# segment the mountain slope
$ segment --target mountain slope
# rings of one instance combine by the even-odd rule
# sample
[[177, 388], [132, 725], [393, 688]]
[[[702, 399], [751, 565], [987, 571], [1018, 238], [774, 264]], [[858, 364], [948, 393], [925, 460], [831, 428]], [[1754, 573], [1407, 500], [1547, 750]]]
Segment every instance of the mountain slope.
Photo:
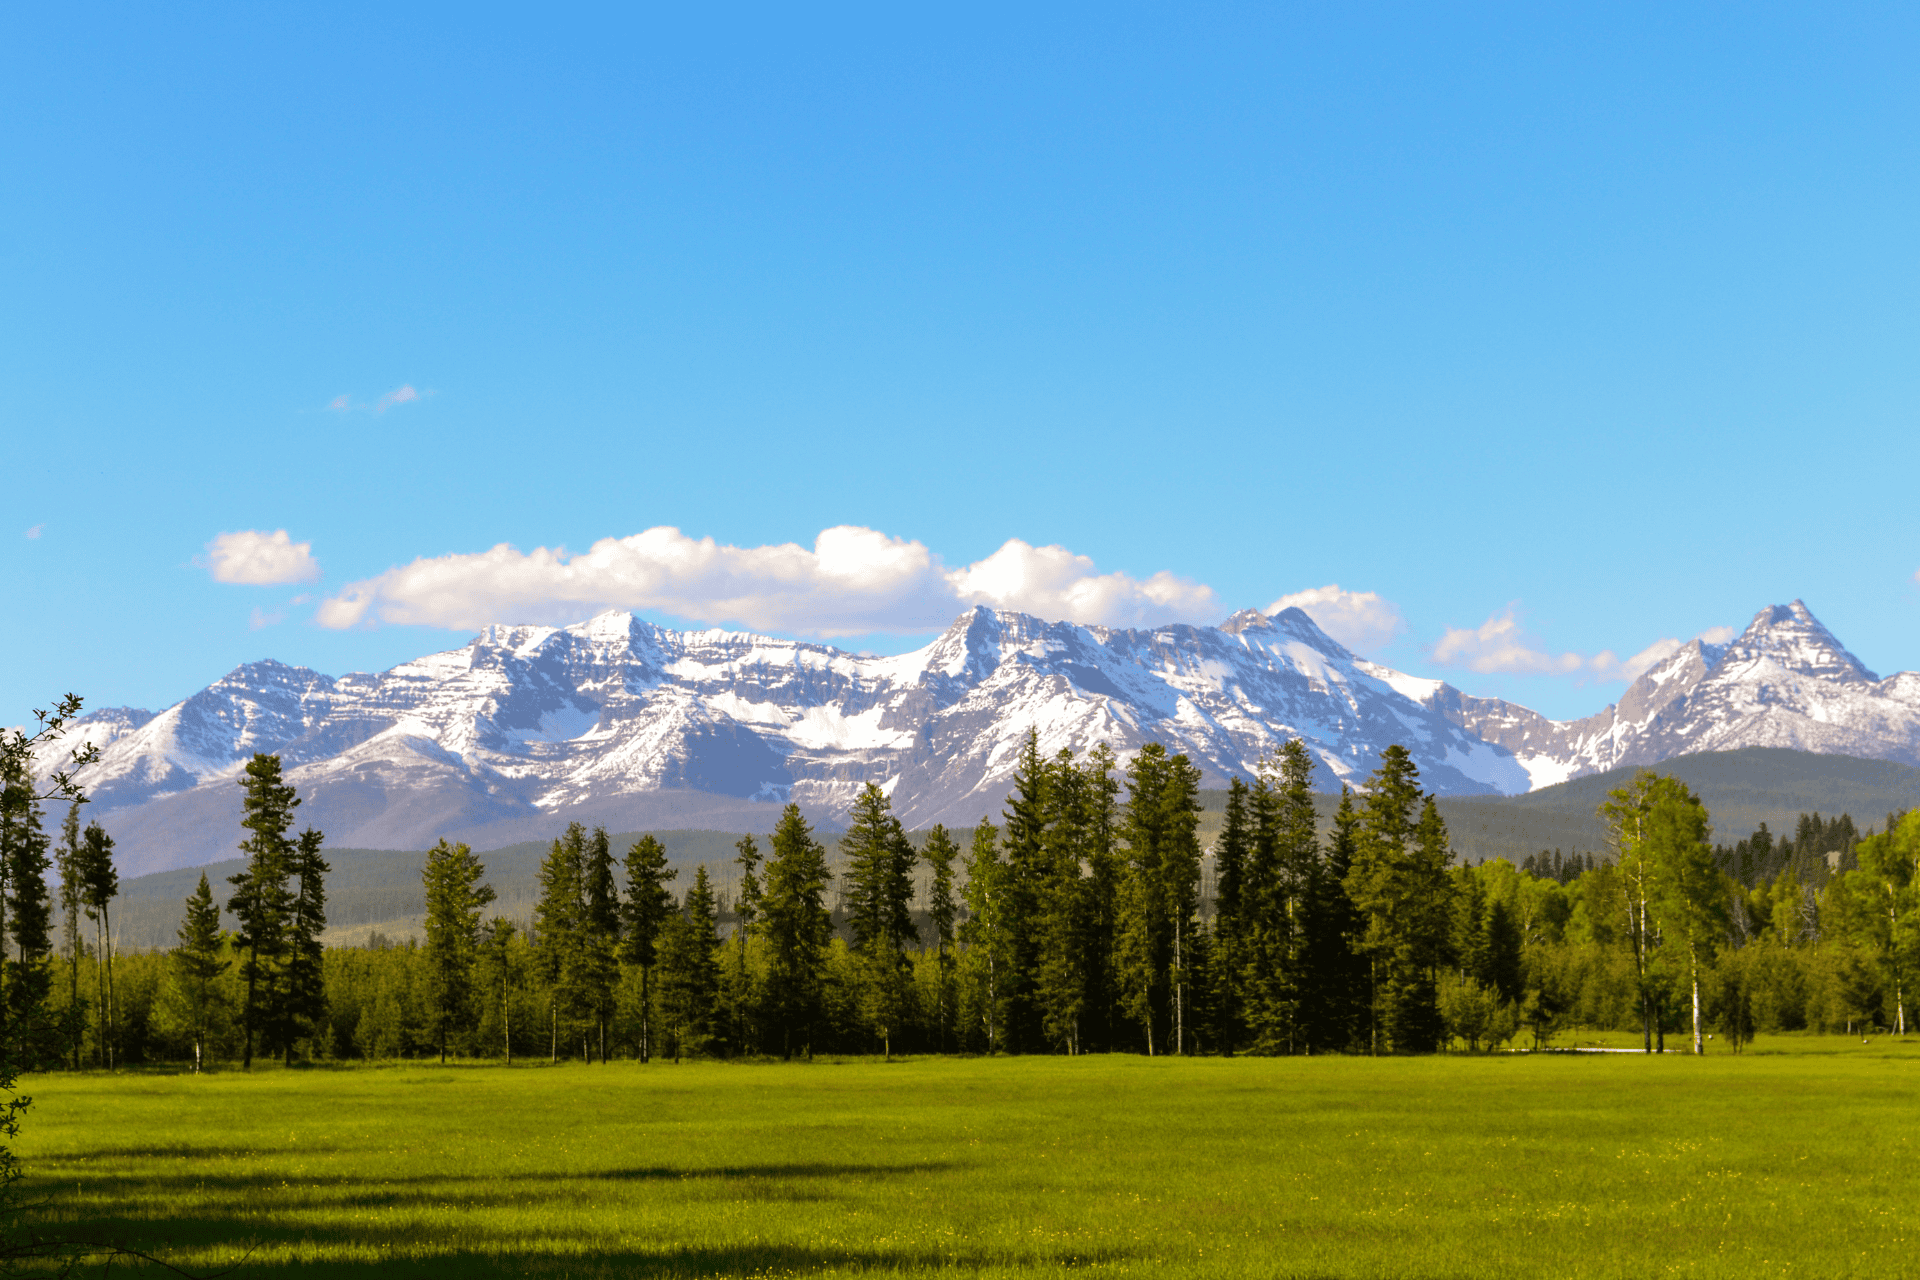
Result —
[[85, 722], [104, 754], [85, 780], [137, 871], [192, 864], [231, 850], [239, 806], [235, 777], [253, 751], [279, 752], [308, 803], [300, 811], [338, 843], [406, 848], [449, 835], [477, 840], [585, 814], [622, 825], [647, 825], [660, 798], [727, 811], [794, 800], [817, 819], [836, 821], [864, 782], [886, 786], [908, 825], [969, 822], [998, 809], [1029, 726], [1046, 754], [1107, 742], [1123, 753], [1151, 740], [1188, 753], [1216, 786], [1296, 735], [1306, 739], [1328, 787], [1362, 780], [1389, 743], [1408, 744], [1429, 786], [1452, 795], [1522, 791], [1529, 780], [1507, 749], [1480, 740], [1404, 691], [1428, 686], [1354, 657], [1298, 610], [1240, 613], [1219, 628], [1174, 626], [1142, 632], [1073, 625], [981, 608], [961, 616], [927, 648], [890, 658], [853, 655], [822, 645], [726, 631], [675, 632], [618, 612], [567, 628], [491, 627], [467, 646], [370, 675], [328, 676], [272, 662], [250, 663], [160, 715], [114, 711]]
[[1624, 766], [1651, 765], [1681, 755], [1766, 747], [1920, 764], [1920, 675], [1901, 673], [1882, 680], [1845, 649], [1799, 600], [1761, 610], [1738, 638], [1722, 646], [1694, 640], [1635, 681], [1618, 703], [1581, 720], [1555, 721], [1506, 701], [1473, 697], [1441, 684], [1423, 702], [1475, 736], [1510, 749], [1538, 788]]

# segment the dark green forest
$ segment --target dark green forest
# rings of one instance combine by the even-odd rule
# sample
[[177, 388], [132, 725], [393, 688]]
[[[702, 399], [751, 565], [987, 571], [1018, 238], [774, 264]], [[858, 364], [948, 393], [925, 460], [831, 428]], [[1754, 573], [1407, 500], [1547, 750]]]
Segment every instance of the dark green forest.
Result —
[[1876, 832], [1806, 813], [1790, 836], [1760, 827], [1732, 845], [1709, 843], [1710, 814], [1683, 781], [1643, 771], [1597, 806], [1606, 849], [1464, 863], [1406, 751], [1389, 747], [1365, 787], [1341, 796], [1330, 824], [1316, 812], [1311, 757], [1296, 740], [1230, 789], [1203, 849], [1200, 773], [1190, 760], [1150, 744], [1122, 766], [1109, 749], [1044, 758], [1031, 735], [1002, 813], [963, 832], [905, 832], [878, 787], [863, 790], [831, 845], [790, 805], [769, 837], [739, 839], [721, 892], [706, 864], [683, 883], [653, 836], [617, 848], [605, 831], [572, 825], [545, 850], [533, 909], [518, 920], [499, 915], [479, 857], [444, 840], [425, 860], [425, 941], [325, 947], [327, 861], [322, 833], [296, 829], [299, 799], [271, 755], [247, 766], [243, 866], [225, 885], [198, 878], [171, 949], [114, 954], [112, 837], [71, 804], [55, 832], [22, 777], [9, 780], [0, 845], [6, 880], [4, 991], [17, 1025], [35, 1025], [40, 1059], [76, 1069], [130, 1064], [469, 1057], [528, 1059], [900, 1053], [1397, 1054], [1547, 1045], [1578, 1028], [1636, 1031], [1650, 1049], [1780, 1030], [1905, 1030], [1917, 936], [1913, 912], [1920, 815], [1890, 815]]

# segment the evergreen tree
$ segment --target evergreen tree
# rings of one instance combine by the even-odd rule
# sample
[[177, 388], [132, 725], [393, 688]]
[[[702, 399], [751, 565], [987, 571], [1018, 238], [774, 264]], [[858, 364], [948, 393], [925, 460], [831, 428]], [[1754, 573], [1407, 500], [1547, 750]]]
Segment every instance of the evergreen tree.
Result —
[[232, 963], [223, 953], [226, 937], [220, 926], [220, 910], [214, 900], [207, 876], [202, 872], [195, 893], [186, 898], [184, 918], [177, 935], [179, 944], [169, 955], [170, 980], [175, 1000], [191, 1038], [195, 1074], [202, 1071], [206, 1044], [225, 1001], [219, 980]]
[[562, 1017], [572, 1018], [581, 1003], [582, 946], [586, 933], [584, 894], [584, 828], [573, 822], [563, 837], [554, 839], [538, 873], [540, 896], [536, 903], [534, 919], [534, 954], [537, 974], [547, 993], [550, 1037], [550, 1062], [556, 1062]]
[[49, 838], [43, 827], [41, 803], [19, 764], [10, 761], [5, 786], [7, 795], [0, 797], [0, 874], [4, 879], [9, 929], [14, 955], [4, 959], [5, 1012], [16, 1037], [23, 1043], [31, 1042], [33, 1058], [53, 1058], [56, 1053], [51, 1027], [42, 1025], [42, 1012], [52, 986], [51, 961], [51, 908], [45, 876], [50, 866]]
[[733, 960], [728, 975], [728, 997], [735, 1047], [742, 1054], [755, 1051], [758, 1041], [755, 1019], [755, 995], [753, 979], [749, 966], [749, 942], [761, 904], [761, 889], [756, 873], [762, 857], [750, 833], [736, 843], [736, 863], [741, 867], [741, 884], [734, 901], [735, 932], [731, 949]]
[[[252, 833], [238, 846], [249, 862], [245, 870], [228, 879], [235, 888], [227, 907], [239, 923], [234, 942], [246, 954], [240, 969], [245, 985], [243, 1012], [244, 1043], [243, 1068], [250, 1069], [256, 1038], [266, 1027], [269, 1014], [279, 1008], [283, 967], [289, 946], [288, 930], [295, 903], [287, 883], [293, 873], [294, 848], [287, 836], [299, 800], [294, 787], [283, 782], [279, 756], [257, 753], [244, 769], [243, 828]], [[98, 890], [88, 884], [90, 906]], [[103, 1021], [111, 1024], [111, 1009], [106, 1009]]]
[[607, 1062], [607, 1029], [612, 1016], [615, 988], [619, 979], [618, 955], [622, 932], [621, 903], [615, 882], [614, 861], [606, 828], [596, 826], [587, 842], [584, 855], [584, 897], [583, 982], [589, 1008], [595, 1021], [602, 1065]]
[[1477, 976], [1505, 1002], [1517, 1005], [1524, 997], [1523, 948], [1522, 933], [1511, 906], [1504, 898], [1495, 901], [1488, 907], [1486, 929], [1486, 948], [1483, 971]]
[[1092, 902], [1085, 870], [1088, 863], [1087, 832], [1088, 780], [1076, 766], [1071, 751], [1064, 748], [1052, 763], [1043, 787], [1042, 854], [1035, 870], [1033, 928], [1036, 934], [1033, 989], [1045, 1038], [1071, 1055], [1080, 1051], [1081, 1029], [1095, 975], [1096, 945], [1092, 932]]
[[110, 920], [110, 902], [118, 893], [118, 877], [112, 856], [113, 840], [99, 824], [91, 822], [83, 834], [80, 867], [82, 901], [87, 917], [96, 923], [95, 994], [99, 1020], [98, 1035], [99, 1058], [101, 1065], [110, 1069], [114, 1065], [116, 1012], [113, 996], [113, 943]]
[[866, 1018], [882, 1040], [884, 1057], [890, 1061], [893, 1034], [902, 1024], [911, 990], [907, 946], [918, 937], [911, 914], [915, 852], [891, 809], [890, 801], [876, 784], [867, 783], [849, 812], [849, 828], [840, 845], [847, 858], [847, 904], [854, 951], [859, 958]]
[[1361, 819], [1350, 791], [1344, 787], [1323, 858], [1316, 861], [1308, 891], [1307, 927], [1302, 967], [1303, 1033], [1309, 1052], [1345, 1051], [1354, 1046], [1368, 1022], [1371, 1007], [1370, 964], [1360, 949], [1366, 924], [1347, 891]]
[[935, 1005], [932, 1014], [935, 1050], [945, 1053], [953, 1020], [956, 964], [955, 943], [956, 900], [954, 894], [954, 863], [960, 852], [944, 825], [936, 824], [929, 830], [923, 854], [931, 870], [928, 898], [928, 916], [933, 935], [936, 968]]
[[454, 1026], [465, 1025], [471, 1011], [473, 976], [479, 951], [480, 911], [495, 899], [494, 889], [480, 881], [486, 869], [466, 843], [450, 845], [443, 837], [427, 855], [423, 871], [426, 945], [424, 949], [430, 1028], [444, 1065], [447, 1058], [449, 1037]]
[[1040, 962], [1040, 887], [1046, 875], [1047, 786], [1051, 769], [1039, 752], [1037, 729], [1030, 728], [1024, 740], [1005, 811], [1000, 856], [1003, 864], [998, 905], [1004, 924], [1005, 964], [996, 979], [1002, 1011], [1002, 1045], [1013, 1052], [1026, 1052], [1044, 1043], [1043, 1011], [1035, 990]]
[[1305, 975], [1309, 913], [1319, 857], [1316, 816], [1311, 788], [1313, 761], [1301, 738], [1293, 738], [1267, 763], [1250, 799], [1253, 821], [1250, 864], [1256, 871], [1244, 893], [1247, 937], [1242, 971], [1248, 1024], [1262, 1053], [1291, 1053], [1305, 1047], [1306, 1002], [1311, 993]]
[[1182, 755], [1169, 756], [1159, 743], [1148, 743], [1137, 754], [1127, 770], [1128, 803], [1123, 830], [1127, 848], [1127, 864], [1121, 898], [1118, 945], [1126, 1009], [1143, 1030], [1150, 1056], [1158, 1050], [1157, 1026], [1169, 1025], [1172, 1051], [1183, 1054], [1188, 1049], [1186, 1030], [1188, 960], [1195, 915], [1199, 868], [1198, 821], [1198, 770]]
[[1250, 793], [1245, 781], [1237, 776], [1230, 778], [1222, 831], [1214, 846], [1215, 876], [1214, 952], [1212, 1005], [1215, 1011], [1214, 1037], [1223, 1052], [1231, 1053], [1243, 1043], [1246, 1023], [1243, 990], [1246, 980], [1248, 923], [1245, 890], [1252, 833], [1249, 811]]
[[1372, 968], [1373, 1052], [1378, 1052], [1383, 1037], [1395, 1052], [1431, 1052], [1445, 1033], [1437, 1002], [1439, 969], [1448, 957], [1451, 932], [1451, 882], [1446, 872], [1450, 857], [1445, 828], [1435, 804], [1419, 790], [1417, 768], [1406, 749], [1396, 744], [1383, 751], [1380, 766], [1371, 777], [1357, 832], [1354, 863], [1347, 878], [1348, 891], [1365, 922], [1360, 942]]
[[649, 1061], [652, 1051], [652, 1003], [651, 983], [660, 932], [676, 903], [664, 884], [678, 874], [667, 866], [666, 850], [653, 835], [646, 835], [632, 845], [625, 858], [626, 885], [621, 958], [638, 969], [641, 980], [641, 1008], [640, 1059], [643, 1064]]
[[791, 1060], [797, 1036], [811, 1058], [813, 1031], [821, 1009], [823, 957], [832, 935], [832, 920], [825, 903], [828, 879], [825, 850], [813, 836], [797, 805], [787, 804], [773, 833], [758, 927], [767, 944], [766, 1008], [781, 1030], [783, 1055]]
[[965, 961], [987, 1053], [1004, 1050], [1005, 1006], [1004, 984], [1010, 961], [1009, 925], [1004, 904], [1007, 868], [999, 853], [998, 831], [984, 816], [975, 828], [967, 857], [967, 877], [963, 895], [968, 914], [959, 931], [966, 948]]
[[716, 956], [716, 903], [704, 864], [696, 869], [695, 882], [688, 892], [682, 910], [670, 913], [662, 928], [659, 944], [658, 998], [660, 1021], [676, 1062], [684, 1054], [702, 1054], [710, 1041], [719, 1007], [720, 972]]
[[283, 993], [284, 1005], [273, 1020], [280, 1029], [279, 1042], [289, 1062], [296, 1040], [315, 1038], [326, 1023], [327, 1012], [322, 935], [326, 927], [325, 906], [325, 877], [330, 868], [321, 854], [325, 836], [311, 826], [302, 832], [294, 849], [290, 872], [297, 883], [288, 920], [288, 955]]
[[62, 1035], [69, 1046], [70, 1066], [76, 1071], [80, 1069], [85, 1012], [80, 989], [82, 887], [81, 874], [83, 840], [79, 818], [80, 805], [77, 801], [70, 804], [62, 830], [62, 839], [55, 855], [59, 876], [59, 896], [62, 912], [62, 942], [69, 982], [68, 1000], [65, 1012], [67, 1023]]

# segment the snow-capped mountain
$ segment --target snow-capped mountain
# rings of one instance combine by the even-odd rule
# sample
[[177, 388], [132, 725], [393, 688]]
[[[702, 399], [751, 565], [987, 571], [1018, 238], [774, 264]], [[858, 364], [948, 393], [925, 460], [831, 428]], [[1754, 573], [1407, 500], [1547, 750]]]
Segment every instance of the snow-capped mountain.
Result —
[[228, 855], [237, 837], [238, 775], [254, 751], [278, 752], [307, 802], [301, 811], [338, 846], [422, 847], [443, 835], [476, 840], [526, 838], [576, 816], [626, 825], [718, 825], [729, 819], [688, 817], [689, 796], [731, 797], [736, 821], [741, 802], [795, 800], [815, 818], [837, 823], [862, 783], [881, 783], [908, 824], [969, 823], [1000, 809], [1025, 731], [1036, 727], [1045, 753], [1106, 742], [1122, 753], [1152, 740], [1189, 754], [1217, 786], [1296, 734], [1306, 739], [1330, 785], [1364, 779], [1387, 744], [1406, 743], [1429, 786], [1450, 794], [1524, 791], [1530, 780], [1509, 749], [1483, 741], [1416, 699], [1433, 686], [1356, 658], [1295, 608], [1271, 616], [1245, 610], [1219, 628], [1176, 625], [1145, 632], [1080, 626], [980, 608], [961, 616], [931, 645], [903, 656], [859, 656], [821, 645], [725, 631], [675, 632], [619, 612], [566, 628], [493, 626], [468, 645], [374, 674], [335, 678], [269, 661], [249, 664], [159, 715], [115, 709], [87, 717], [82, 732], [104, 750], [84, 779], [100, 816], [143, 870]]
[[80, 734], [104, 749], [83, 779], [131, 874], [231, 856], [238, 835], [238, 776], [254, 751], [278, 752], [306, 801], [300, 812], [340, 847], [422, 848], [444, 835], [486, 847], [548, 835], [573, 818], [616, 827], [765, 828], [771, 803], [794, 800], [815, 820], [837, 825], [858, 788], [869, 780], [886, 788], [909, 826], [996, 817], [1030, 725], [1048, 754], [1107, 742], [1123, 754], [1150, 740], [1189, 754], [1217, 786], [1296, 734], [1307, 741], [1327, 786], [1363, 781], [1389, 743], [1408, 746], [1428, 787], [1444, 794], [1513, 794], [1585, 774], [1697, 752], [1763, 745], [1920, 763], [1920, 674], [1876, 678], [1799, 603], [1766, 609], [1729, 645], [1693, 642], [1638, 679], [1617, 704], [1582, 720], [1560, 721], [1356, 658], [1297, 609], [1240, 612], [1220, 626], [1113, 631], [976, 608], [924, 649], [891, 658], [855, 655], [828, 646], [720, 630], [675, 632], [619, 612], [566, 628], [494, 626], [466, 646], [375, 673], [335, 678], [269, 661], [246, 665], [163, 713], [112, 709], [85, 717]]
[[1903, 672], [1881, 680], [1848, 651], [1799, 600], [1761, 610], [1741, 635], [1726, 645], [1693, 641], [1636, 680], [1617, 704], [1581, 720], [1555, 721], [1503, 700], [1472, 697], [1441, 684], [1421, 700], [1479, 738], [1512, 750], [1537, 787], [1622, 766], [1651, 765], [1678, 755], [1752, 747], [1773, 747], [1920, 764], [1920, 674]]

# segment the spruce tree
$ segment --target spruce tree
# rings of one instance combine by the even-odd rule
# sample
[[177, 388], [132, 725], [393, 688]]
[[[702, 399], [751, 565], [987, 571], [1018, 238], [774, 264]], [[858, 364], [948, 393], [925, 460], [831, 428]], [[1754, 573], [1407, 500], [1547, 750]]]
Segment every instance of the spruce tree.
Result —
[[832, 920], [824, 900], [829, 881], [825, 850], [815, 839], [797, 805], [787, 804], [771, 837], [758, 929], [767, 944], [766, 1000], [768, 1011], [781, 1030], [783, 1055], [791, 1060], [798, 1036], [811, 1058], [813, 1030], [821, 1008], [823, 956], [832, 935]]
[[984, 816], [976, 826], [967, 857], [967, 880], [962, 894], [969, 914], [958, 931], [966, 948], [965, 967], [980, 1015], [980, 1028], [988, 1054], [1004, 1050], [1005, 1006], [1004, 986], [1011, 950], [1005, 907], [1007, 868], [999, 853], [998, 831]]
[[1089, 800], [1087, 779], [1075, 765], [1071, 751], [1064, 748], [1052, 762], [1042, 789], [1042, 855], [1035, 868], [1034, 909], [1030, 924], [1035, 934], [1033, 991], [1046, 1040], [1065, 1049], [1069, 1055], [1078, 1053], [1094, 975], [1091, 929], [1093, 904], [1084, 870], [1087, 862], [1085, 809]]
[[294, 848], [291, 873], [297, 883], [288, 920], [288, 955], [283, 993], [284, 1005], [275, 1020], [280, 1027], [279, 1041], [287, 1061], [291, 1061], [294, 1043], [302, 1039], [317, 1039], [327, 1017], [323, 934], [326, 927], [325, 905], [326, 901], [325, 878], [331, 868], [321, 855], [325, 836], [311, 826], [302, 832]]
[[1337, 1052], [1351, 1049], [1368, 1023], [1370, 1006], [1369, 962], [1360, 949], [1365, 923], [1348, 892], [1347, 882], [1351, 872], [1360, 818], [1351, 791], [1344, 787], [1323, 857], [1318, 861], [1310, 884], [1302, 984], [1305, 1000], [1302, 1019], [1308, 1052]]
[[466, 1024], [471, 1011], [473, 973], [478, 955], [481, 910], [495, 899], [494, 889], [480, 881], [486, 869], [465, 842], [451, 845], [443, 838], [428, 852], [423, 869], [426, 942], [424, 952], [430, 1030], [444, 1065], [452, 1028]]
[[571, 1018], [581, 1001], [579, 980], [582, 967], [581, 950], [586, 928], [584, 917], [584, 829], [574, 822], [563, 837], [554, 839], [537, 875], [541, 892], [534, 913], [534, 952], [538, 975], [546, 990], [550, 1025], [550, 1062], [556, 1062], [562, 1014]]
[[177, 1005], [192, 1037], [195, 1074], [203, 1070], [205, 1046], [222, 1000], [219, 980], [232, 963], [222, 953], [226, 938], [220, 926], [220, 910], [214, 900], [207, 876], [202, 872], [195, 893], [186, 898], [184, 918], [178, 934], [179, 945], [169, 954], [170, 980]]
[[936, 968], [935, 1007], [932, 1011], [935, 1050], [945, 1053], [953, 1019], [956, 903], [954, 893], [954, 863], [960, 852], [944, 825], [936, 824], [929, 830], [923, 854], [931, 870], [928, 897], [928, 916], [933, 935]]
[[62, 941], [69, 983], [64, 1039], [68, 1042], [71, 1068], [80, 1070], [85, 1018], [79, 980], [81, 944], [80, 917], [82, 909], [81, 864], [82, 837], [79, 817], [80, 802], [70, 803], [62, 831], [62, 839], [55, 855], [59, 876], [59, 896], [62, 912]]
[[647, 1064], [652, 1052], [652, 981], [660, 932], [676, 903], [664, 884], [678, 874], [667, 866], [666, 850], [653, 835], [646, 835], [632, 845], [625, 858], [626, 885], [621, 958], [638, 969], [641, 979], [640, 1061]]
[[[1137, 754], [1127, 770], [1128, 802], [1124, 832], [1127, 854], [1118, 939], [1127, 1011], [1142, 1027], [1150, 1056], [1167, 1042], [1175, 1053], [1186, 1053], [1190, 942], [1194, 928], [1199, 871], [1198, 816], [1199, 772], [1184, 755], [1169, 756], [1159, 743], [1148, 743]], [[1161, 1025], [1169, 1030], [1166, 1042], [1155, 1033]]]
[[110, 919], [110, 902], [118, 893], [118, 874], [112, 858], [113, 840], [99, 824], [91, 822], [83, 834], [80, 870], [82, 900], [87, 917], [96, 924], [96, 1003], [98, 1011], [98, 1044], [100, 1065], [110, 1068], [114, 1065], [116, 1040], [113, 1032], [116, 1025], [112, 966], [113, 948]]
[[1504, 898], [1494, 901], [1488, 908], [1486, 930], [1486, 951], [1482, 981], [1497, 993], [1502, 1001], [1516, 1005], [1524, 998], [1523, 947], [1522, 933], [1510, 903]]
[[1246, 945], [1248, 929], [1245, 889], [1251, 837], [1248, 808], [1250, 795], [1246, 782], [1237, 776], [1230, 778], [1222, 831], [1214, 846], [1215, 884], [1213, 991], [1211, 1001], [1215, 1016], [1213, 1034], [1222, 1052], [1232, 1053], [1244, 1039], [1243, 987], [1247, 962]]
[[659, 941], [657, 998], [661, 1024], [676, 1063], [683, 1054], [702, 1054], [711, 1040], [719, 1003], [720, 972], [716, 957], [716, 902], [704, 864], [700, 865], [681, 909], [670, 913], [663, 924]]
[[1047, 788], [1050, 768], [1039, 752], [1037, 729], [1030, 728], [1024, 740], [1005, 811], [1001, 855], [1004, 866], [999, 905], [1005, 924], [1006, 966], [998, 981], [1004, 1010], [1003, 1042], [1008, 1049], [1021, 1053], [1043, 1044], [1043, 1013], [1035, 991], [1042, 931], [1037, 920], [1040, 909], [1040, 887], [1046, 875]]
[[32, 1059], [58, 1060], [52, 1028], [43, 1024], [44, 1006], [52, 988], [51, 959], [51, 906], [45, 876], [51, 864], [49, 835], [44, 831], [41, 805], [27, 778], [16, 776], [5, 780], [9, 795], [0, 801], [0, 874], [5, 876], [5, 899], [13, 956], [4, 958], [6, 1015], [19, 1043], [31, 1046]]
[[850, 933], [860, 963], [863, 1011], [882, 1041], [884, 1058], [890, 1061], [892, 1040], [906, 1013], [911, 990], [907, 947], [918, 938], [911, 913], [916, 854], [891, 809], [890, 801], [876, 784], [865, 784], [849, 814], [849, 828], [840, 843], [847, 860], [846, 882]]
[[1354, 862], [1347, 878], [1348, 892], [1365, 921], [1360, 944], [1372, 967], [1373, 1051], [1378, 1053], [1383, 1041], [1396, 1052], [1431, 1052], [1445, 1031], [1438, 1010], [1438, 969], [1450, 954], [1451, 904], [1446, 831], [1436, 806], [1419, 789], [1417, 768], [1405, 748], [1395, 743], [1383, 752], [1380, 766], [1371, 777], [1357, 832]]
[[595, 1020], [602, 1065], [607, 1062], [607, 1030], [612, 1016], [615, 988], [619, 979], [618, 956], [622, 927], [620, 898], [615, 884], [614, 861], [606, 828], [596, 827], [587, 841], [583, 863], [586, 935], [583, 940], [584, 980], [588, 1003]]
[[[246, 869], [228, 880], [235, 888], [227, 907], [239, 923], [234, 943], [246, 954], [240, 969], [245, 983], [243, 1068], [250, 1069], [256, 1039], [266, 1027], [268, 1015], [278, 1007], [294, 899], [287, 884], [293, 872], [294, 848], [287, 836], [299, 800], [295, 788], [283, 781], [280, 757], [256, 752], [239, 781], [244, 790], [242, 827], [251, 834], [238, 845], [249, 861]], [[111, 1022], [111, 1009], [104, 1020]]]
[[752, 835], [748, 834], [736, 843], [736, 863], [741, 869], [741, 883], [733, 903], [735, 930], [732, 948], [732, 964], [728, 974], [728, 999], [734, 1044], [738, 1052], [745, 1054], [757, 1050], [758, 1040], [754, 1018], [755, 1000], [754, 984], [749, 964], [749, 943], [761, 904], [761, 888], [756, 872], [762, 858]]

